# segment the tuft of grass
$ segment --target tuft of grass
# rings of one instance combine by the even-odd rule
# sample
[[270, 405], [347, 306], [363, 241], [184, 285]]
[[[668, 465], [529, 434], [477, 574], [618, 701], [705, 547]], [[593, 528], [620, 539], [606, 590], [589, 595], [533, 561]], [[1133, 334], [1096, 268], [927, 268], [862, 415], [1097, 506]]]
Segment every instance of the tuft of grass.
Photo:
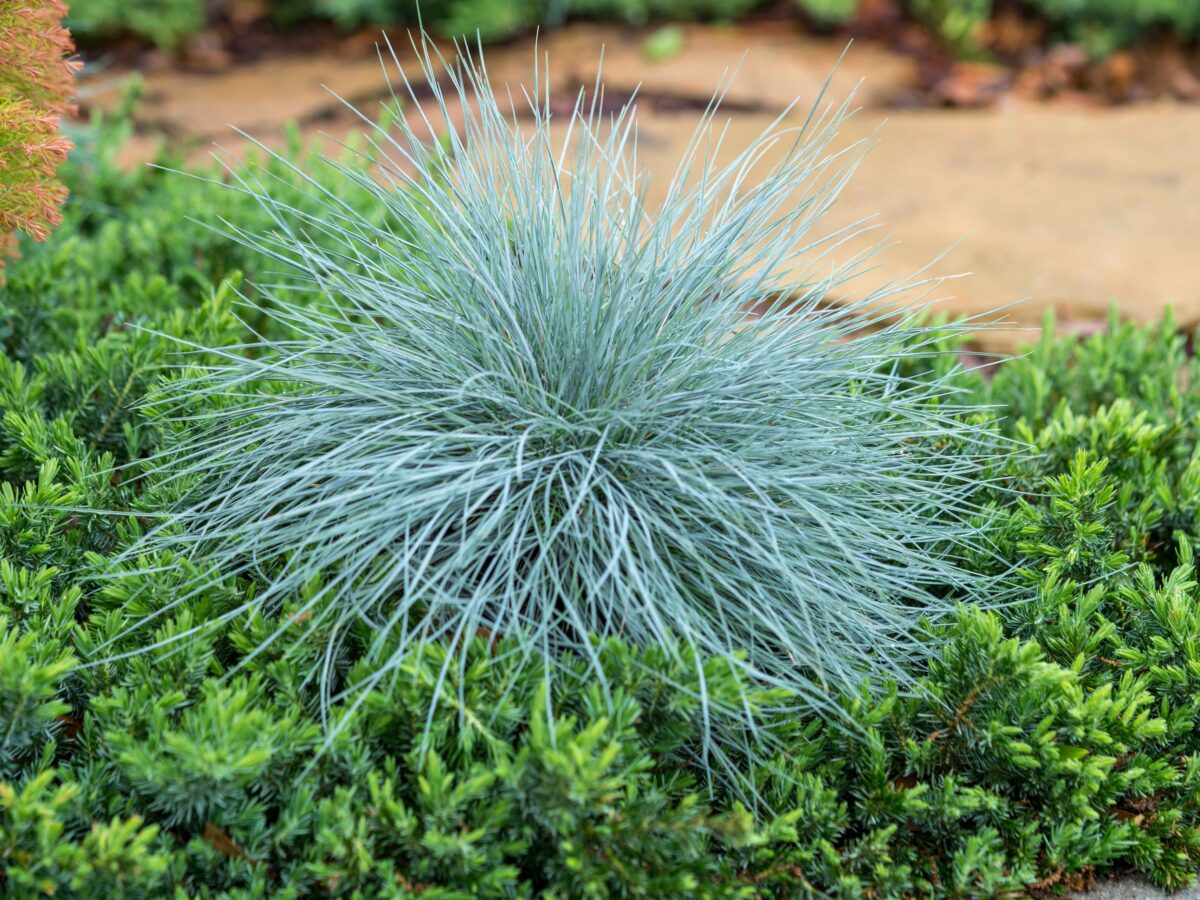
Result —
[[[607, 114], [599, 79], [559, 122], [539, 78], [521, 103], [500, 100], [481, 58], [463, 50], [452, 65], [421, 39], [419, 78], [401, 75], [393, 125], [373, 126], [369, 156], [325, 160], [351, 190], [370, 192], [387, 214], [369, 222], [316, 179], [308, 182], [320, 212], [301, 211], [252, 170], [235, 171], [236, 187], [256, 197], [275, 225], [269, 233], [230, 232], [287, 266], [288, 276], [247, 305], [289, 336], [197, 351], [194, 366], [164, 387], [164, 401], [182, 426], [182, 438], [156, 468], [182, 491], [178, 508], [122, 559], [169, 560], [122, 570], [140, 577], [187, 555], [203, 574], [140, 621], [141, 628], [236, 572], [260, 582], [223, 620], [287, 605], [296, 611], [258, 649], [321, 641], [326, 662], [310, 675], [325, 701], [355, 700], [368, 688], [398, 677], [412, 648], [434, 639], [451, 647], [441, 672], [462, 664], [473, 637], [505, 638], [514, 672], [573, 650], [590, 658], [600, 687], [617, 696], [598, 663], [597, 641], [613, 635], [693, 660], [719, 660], [822, 709], [839, 689], [873, 676], [909, 683], [912, 663], [937, 649], [926, 630], [972, 593], [959, 559], [982, 548], [974, 500], [993, 453], [992, 434], [954, 392], [951, 375], [907, 377], [955, 326], [926, 329], [896, 304], [926, 282], [884, 285], [857, 304], [830, 305], [826, 296], [865, 267], [867, 255], [836, 265], [830, 255], [851, 232], [812, 233], [863, 156], [865, 143], [837, 149], [836, 134], [853, 101], [818, 106], [799, 124], [787, 114], [721, 166], [716, 97], [680, 163], [660, 210], [648, 209], [637, 163], [634, 106]], [[759, 722], [763, 709], [709, 709], [701, 753], [729, 715]]]

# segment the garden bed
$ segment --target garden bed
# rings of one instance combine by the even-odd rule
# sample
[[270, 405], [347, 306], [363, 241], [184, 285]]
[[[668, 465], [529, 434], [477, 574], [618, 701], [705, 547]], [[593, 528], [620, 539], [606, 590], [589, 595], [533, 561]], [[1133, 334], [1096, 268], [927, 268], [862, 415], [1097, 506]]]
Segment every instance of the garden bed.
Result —
[[[1086, 339], [1047, 337], [988, 377], [964, 369], [951, 376], [966, 398], [991, 406], [991, 430], [1018, 441], [978, 498], [994, 549], [969, 563], [1006, 602], [990, 612], [967, 609], [930, 633], [939, 650], [904, 692], [882, 682], [834, 698], [838, 717], [785, 716], [774, 724], [774, 756], [733, 761], [756, 785], [758, 805], [697, 762], [702, 716], [695, 666], [612, 639], [597, 651], [604, 674], [626, 697], [617, 714], [596, 699], [587, 660], [560, 659], [554, 682], [556, 728], [547, 730], [541, 674], [510, 680], [500, 643], [482, 634], [468, 647], [469, 668], [439, 682], [442, 646], [426, 645], [352, 709], [334, 704], [334, 737], [305, 678], [319, 663], [321, 639], [251, 655], [267, 632], [304, 624], [303, 597], [206, 628], [192, 640], [145, 652], [147, 632], [126, 627], [176, 596], [201, 559], [125, 559], [110, 567], [172, 500], [172, 486], [135, 475], [165, 439], [164, 426], [140, 401], [154, 394], [180, 340], [218, 347], [246, 339], [248, 324], [233, 316], [234, 287], [270, 275], [262, 255], [186, 221], [233, 221], [252, 231], [268, 225], [253, 198], [156, 170], [123, 171], [112, 163], [126, 129], [120, 117], [93, 133], [65, 170], [73, 193], [62, 229], [45, 245], [25, 245], [0, 291], [0, 549], [0, 834], [0, 887], [14, 894], [160, 896], [173, 887], [193, 895], [513, 896], [549, 891], [562, 896], [984, 896], [1075, 891], [1114, 871], [1139, 870], [1166, 887], [1188, 884], [1200, 864], [1200, 597], [1192, 548], [1200, 539], [1200, 373], [1170, 319], [1147, 329], [1118, 322]], [[255, 576], [233, 574], [167, 613], [152, 630], [157, 641], [218, 619], [255, 591]], [[710, 660], [704, 667], [707, 696], [733, 704], [761, 689]], [[355, 649], [371, 635], [352, 633], [334, 677], [353, 683]], [[273, 162], [283, 199], [304, 204], [295, 174]], [[431, 753], [416, 752], [432, 704]]]
[[[1190, 885], [1200, 865], [1200, 582], [1200, 361], [1169, 312], [1151, 326], [1111, 318], [1088, 335], [1056, 337], [1053, 314], [1022, 356], [998, 361], [979, 354], [988, 325], [911, 312], [940, 279], [888, 280], [856, 298], [843, 290], [871, 262], [822, 219], [867, 148], [838, 141], [852, 102], [820, 106], [798, 131], [786, 114], [737, 140], [733, 160], [685, 149], [674, 186], [650, 204], [639, 182], [630, 92], [563, 105], [537, 92], [519, 116], [469, 57], [451, 66], [424, 51], [409, 99], [357, 120], [384, 147], [358, 139], [333, 158], [308, 154], [296, 132], [283, 152], [244, 148], [238, 167], [193, 169], [167, 149], [152, 168], [122, 168], [136, 91], [66, 140], [57, 132], [73, 84], [62, 7], [0, 7], [0, 251], [0, 892], [13, 896], [872, 897], [1061, 896], [1131, 872], [1167, 889]], [[704, 124], [690, 148], [710, 148]]]

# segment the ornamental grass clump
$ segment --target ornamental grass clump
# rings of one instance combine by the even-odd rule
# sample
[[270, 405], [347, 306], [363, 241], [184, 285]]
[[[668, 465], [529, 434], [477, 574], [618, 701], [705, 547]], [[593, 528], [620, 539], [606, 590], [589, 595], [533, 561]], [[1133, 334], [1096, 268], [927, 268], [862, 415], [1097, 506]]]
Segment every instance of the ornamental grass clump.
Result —
[[[597, 660], [597, 641], [613, 635], [693, 660], [721, 660], [811, 706], [826, 707], [833, 691], [867, 677], [908, 680], [911, 662], [932, 652], [926, 623], [943, 619], [970, 591], [959, 560], [981, 544], [973, 502], [993, 452], [990, 432], [957, 397], [947, 376], [906, 377], [946, 331], [921, 328], [896, 305], [908, 285], [888, 285], [847, 306], [827, 305], [829, 293], [863, 268], [863, 256], [841, 267], [830, 260], [845, 233], [816, 236], [811, 232], [861, 158], [862, 145], [833, 149], [851, 99], [797, 122], [787, 115], [724, 166], [710, 108], [657, 211], [647, 207], [637, 165], [633, 105], [608, 113], [599, 82], [560, 117], [539, 85], [519, 103], [500, 100], [480, 60], [463, 51], [452, 65], [421, 41], [419, 88], [405, 78], [393, 125], [373, 127], [370, 154], [325, 161], [347, 186], [342, 192], [310, 182], [321, 211], [303, 213], [250, 170], [235, 170], [237, 188], [254, 195], [275, 221], [271, 233], [231, 232], [286, 265], [290, 274], [246, 302], [266, 338], [238, 346], [197, 349], [191, 368], [163, 388], [183, 436], [156, 468], [182, 490], [178, 509], [134, 547], [144, 574], [189, 555], [206, 575], [147, 616], [151, 621], [236, 573], [257, 581], [256, 592], [221, 618], [285, 609], [284, 624], [261, 639], [260, 649], [323, 642], [325, 664], [311, 674], [327, 701], [403, 675], [404, 659], [430, 639], [450, 646], [446, 667], [461, 664], [471, 638], [496, 639], [513, 671], [573, 652]], [[372, 224], [341, 198], [363, 190], [387, 213]], [[706, 728], [725, 713], [756, 718], [759, 710], [708, 709]]]

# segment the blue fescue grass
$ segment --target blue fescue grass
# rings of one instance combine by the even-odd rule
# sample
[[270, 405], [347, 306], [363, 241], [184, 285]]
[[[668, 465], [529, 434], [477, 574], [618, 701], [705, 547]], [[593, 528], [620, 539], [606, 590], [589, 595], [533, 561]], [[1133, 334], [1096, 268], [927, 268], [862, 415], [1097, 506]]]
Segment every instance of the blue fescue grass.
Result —
[[500, 99], [480, 58], [462, 51], [451, 65], [421, 40], [419, 78], [399, 80], [405, 111], [372, 131], [370, 157], [325, 160], [352, 190], [369, 192], [388, 214], [368, 222], [334, 192], [308, 181], [323, 207], [316, 216], [287, 204], [251, 170], [236, 170], [236, 187], [256, 196], [276, 225], [271, 233], [230, 232], [288, 266], [287, 285], [262, 287], [253, 313], [271, 318], [289, 337], [203, 351], [218, 361], [168, 383], [165, 401], [181, 411], [182, 442], [160, 461], [160, 475], [189, 486], [178, 509], [129, 553], [147, 559], [160, 551], [193, 556], [213, 583], [233, 572], [255, 573], [261, 588], [229, 617], [304, 600], [265, 644], [323, 639], [327, 664], [313, 676], [325, 701], [347, 699], [334, 663], [350, 634], [367, 630], [368, 686], [392, 677], [407, 648], [431, 638], [462, 648], [475, 635], [517, 636], [530, 659], [575, 652], [594, 658], [596, 640], [613, 635], [744, 668], [758, 681], [792, 691], [806, 706], [824, 708], [836, 692], [867, 677], [907, 680], [914, 664], [937, 647], [925, 630], [972, 593], [960, 560], [982, 544], [973, 501], [994, 450], [990, 433], [957, 399], [950, 378], [903, 375], [948, 329], [924, 329], [901, 302], [925, 283], [887, 284], [856, 303], [834, 307], [825, 298], [866, 267], [867, 256], [837, 266], [832, 257], [850, 231], [815, 236], [813, 230], [863, 156], [864, 143], [838, 149], [835, 135], [853, 100], [818, 107], [798, 125], [789, 112], [723, 166], [715, 101], [682, 158], [660, 210], [647, 209], [637, 163], [634, 107], [605, 114], [599, 82], [560, 123], [541, 84], [520, 100]]

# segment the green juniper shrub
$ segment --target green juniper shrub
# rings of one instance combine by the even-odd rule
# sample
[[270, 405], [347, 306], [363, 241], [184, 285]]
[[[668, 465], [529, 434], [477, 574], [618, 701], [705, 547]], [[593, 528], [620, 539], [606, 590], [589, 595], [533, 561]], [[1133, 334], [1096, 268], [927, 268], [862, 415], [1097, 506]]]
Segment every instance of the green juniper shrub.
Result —
[[[714, 697], [780, 701], [729, 666], [610, 639], [594, 647], [611, 693], [601, 696], [587, 658], [559, 658], [548, 704], [544, 677], [480, 635], [467, 645], [465, 666], [442, 667], [453, 650], [438, 640], [411, 645], [392, 678], [372, 685], [358, 704], [332, 703], [325, 723], [308, 674], [322, 662], [322, 636], [253, 653], [276, 629], [300, 629], [320, 578], [270, 608], [249, 610], [181, 643], [169, 639], [239, 608], [256, 588], [253, 573], [232, 573], [138, 632], [131, 626], [166, 606], [195, 575], [184, 558], [125, 559], [126, 579], [97, 578], [122, 550], [135, 545], [179, 492], [176, 485], [114, 474], [113, 465], [155, 453], [165, 436], [149, 402], [179, 339], [222, 345], [249, 335], [232, 311], [235, 270], [262, 271], [262, 258], [181, 218], [181, 211], [224, 209], [231, 218], [256, 214], [237, 194], [152, 169], [120, 174], [101, 158], [88, 181], [68, 162], [75, 185], [62, 233], [11, 263], [0, 309], [21, 322], [58, 324], [8, 332], [0, 362], [0, 864], [0, 894], [16, 897], [308, 896], [987, 896], [1066, 891], [1110, 870], [1137, 869], [1165, 886], [1186, 885], [1200, 866], [1200, 597], [1194, 560], [1200, 384], [1171, 322], [1146, 329], [1115, 322], [1105, 334], [1045, 340], [985, 381], [977, 372], [954, 375], [977, 404], [996, 404], [994, 427], [1033, 446], [1004, 460], [1005, 490], [991, 497], [993, 554], [976, 560], [982, 574], [1012, 567], [1009, 603], [992, 612], [964, 611], [942, 628], [940, 650], [905, 692], [885, 684], [840, 696], [846, 728], [803, 715], [775, 722], [777, 757], [744, 760], [762, 802], [754, 810], [697, 766], [700, 671]], [[362, 625], [332, 661], [347, 685], [367, 681]], [[104, 223], [92, 207], [117, 185], [129, 202]], [[146, 294], [138, 273], [166, 271], [167, 294]], [[85, 515], [79, 509], [131, 510], [129, 517]], [[133, 318], [150, 332], [120, 327]]]
[[13, 778], [23, 765], [30, 763], [45, 742], [51, 737], [60, 716], [69, 711], [70, 707], [57, 699], [61, 683], [67, 673], [75, 667], [75, 660], [63, 651], [59, 641], [44, 638], [39, 632], [29, 631], [22, 634], [10, 628], [7, 617], [0, 617], [0, 720], [5, 723], [0, 736], [0, 776]]
[[138, 816], [79, 827], [78, 787], [60, 780], [53, 769], [45, 768], [18, 786], [0, 782], [0, 834], [4, 839], [0, 859], [0, 889], [8, 896], [120, 897], [142, 895], [153, 886], [168, 888], [163, 878], [171, 858], [156, 845], [157, 826], [146, 826]]
[[[1172, 566], [1179, 533], [1194, 544], [1200, 541], [1196, 518], [1200, 473], [1195, 436], [1200, 394], [1196, 387], [1200, 366], [1186, 351], [1186, 337], [1177, 332], [1170, 311], [1159, 324], [1144, 328], [1119, 321], [1114, 310], [1107, 331], [1081, 339], [1053, 339], [1054, 318], [1047, 317], [1043, 339], [1024, 357], [1005, 364], [984, 388], [985, 396], [1000, 408], [1010, 410], [1004, 425], [1013, 435], [1039, 451], [1012, 459], [1013, 487], [1030, 495], [1044, 495], [1052, 478], [1058, 479], [1056, 493], [1077, 491], [1081, 503], [1100, 507], [1096, 498], [1084, 499], [1085, 485], [1063, 481], [1065, 475], [1078, 482], [1086, 468], [1105, 467], [1097, 483], [1110, 485], [1111, 499], [1093, 523], [1111, 530], [1115, 549], [1135, 562], [1156, 562], [1161, 572]], [[1080, 516], [1085, 506], [1077, 506], [1073, 515]], [[1087, 462], [1076, 460], [1082, 451]]]

